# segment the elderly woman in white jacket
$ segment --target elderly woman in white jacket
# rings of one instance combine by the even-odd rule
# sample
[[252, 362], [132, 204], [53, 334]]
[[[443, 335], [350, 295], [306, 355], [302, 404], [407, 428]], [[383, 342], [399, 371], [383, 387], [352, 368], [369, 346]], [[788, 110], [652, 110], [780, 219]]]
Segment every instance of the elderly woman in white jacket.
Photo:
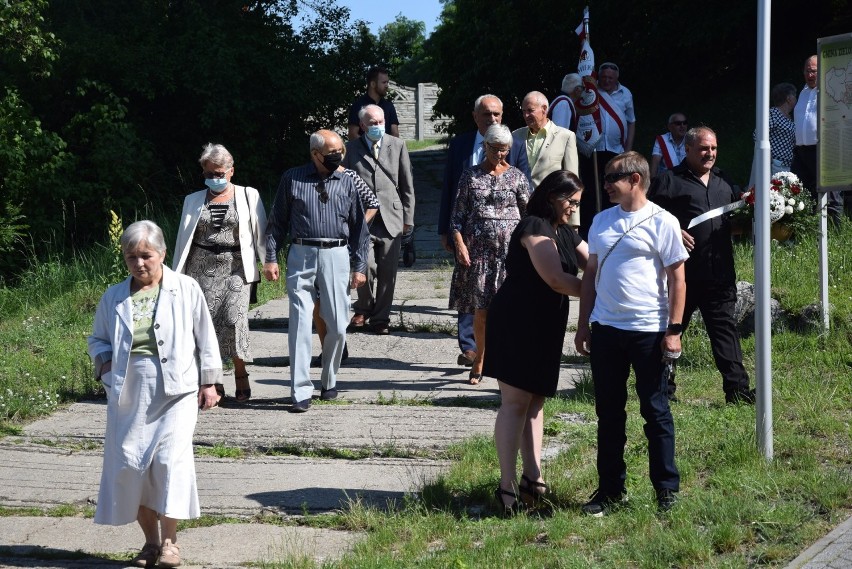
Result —
[[[266, 214], [257, 189], [234, 185], [231, 181], [234, 174], [234, 159], [223, 145], [208, 143], [203, 149], [199, 161], [207, 188], [188, 195], [184, 201], [173, 260], [173, 270], [196, 278], [204, 292], [214, 324], [222, 357], [234, 362], [235, 400], [245, 403], [251, 396], [249, 377], [245, 363], [252, 360], [249, 342], [248, 316], [251, 284], [261, 280], [257, 262], [265, 259]], [[220, 395], [224, 396], [224, 389], [219, 385]]]
[[98, 304], [92, 335], [88, 339], [88, 351], [95, 365], [95, 372], [105, 388], [108, 400], [103, 469], [94, 523], [120, 526], [137, 520], [145, 536], [145, 545], [133, 563], [141, 567], [174, 567], [180, 564], [179, 548], [176, 543], [177, 519], [199, 518], [200, 512], [195, 473], [192, 440], [199, 409], [209, 409], [218, 403], [215, 384], [221, 381], [222, 363], [212, 322], [203, 293], [195, 280], [176, 273], [164, 266], [166, 248], [160, 227], [148, 220], [132, 223], [121, 236], [121, 248], [130, 276], [124, 281], [108, 288]]

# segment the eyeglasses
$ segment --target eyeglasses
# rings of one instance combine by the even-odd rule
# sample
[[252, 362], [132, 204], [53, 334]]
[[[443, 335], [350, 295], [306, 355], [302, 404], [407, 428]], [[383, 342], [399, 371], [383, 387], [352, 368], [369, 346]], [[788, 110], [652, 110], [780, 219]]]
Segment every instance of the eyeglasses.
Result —
[[566, 201], [568, 205], [574, 208], [579, 208], [581, 204], [580, 200], [570, 199], [572, 198], [566, 198], [565, 202]]
[[329, 201], [329, 195], [325, 187], [325, 180], [320, 180], [315, 189], [319, 194], [319, 198], [320, 202], [324, 204]]
[[671, 121], [669, 124], [680, 126], [686, 126], [688, 125], [688, 121], [684, 120], [682, 121]]
[[491, 151], [497, 154], [507, 154], [510, 152], [510, 148], [506, 148], [504, 149], [495, 147], [489, 143], [486, 143], [486, 148]]
[[222, 179], [226, 177], [231, 168], [229, 168], [222, 172], [212, 172], [204, 171], [202, 176], [206, 179]]
[[611, 184], [615, 183], [624, 178], [632, 175], [637, 173], [635, 172], [612, 172], [604, 175], [604, 182]]

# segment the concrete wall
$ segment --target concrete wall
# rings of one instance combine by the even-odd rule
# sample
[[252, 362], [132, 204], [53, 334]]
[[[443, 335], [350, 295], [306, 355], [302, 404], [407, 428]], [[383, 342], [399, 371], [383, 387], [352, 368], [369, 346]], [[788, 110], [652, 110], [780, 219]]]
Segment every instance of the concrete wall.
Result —
[[396, 108], [400, 124], [399, 128], [401, 138], [412, 140], [436, 139], [445, 136], [436, 129], [450, 120], [446, 118], [440, 118], [432, 121], [433, 108], [439, 92], [439, 88], [436, 83], [421, 83], [414, 87], [401, 85], [391, 81], [390, 88], [395, 95], [393, 102]]

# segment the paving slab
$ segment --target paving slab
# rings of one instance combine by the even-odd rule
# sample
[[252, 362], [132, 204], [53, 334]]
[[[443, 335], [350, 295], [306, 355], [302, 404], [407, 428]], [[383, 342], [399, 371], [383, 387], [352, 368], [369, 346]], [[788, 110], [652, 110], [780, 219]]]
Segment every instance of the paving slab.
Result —
[[[381, 509], [400, 502], [405, 495], [419, 490], [449, 468], [449, 461], [412, 458], [374, 458], [348, 460], [285, 456], [267, 456], [238, 459], [203, 457], [196, 457], [197, 483], [203, 514], [251, 517], [268, 512], [292, 514], [329, 512], [343, 508], [352, 500], [359, 500]], [[7, 507], [49, 508], [69, 504], [81, 506], [96, 504], [103, 456], [98, 451], [74, 451], [42, 445], [26, 444], [14, 445], [4, 441], [0, 445], [0, 504]]]
[[[78, 517], [60, 518], [34, 517], [13, 518], [0, 518], [0, 533], [3, 537], [0, 546], [0, 567], [78, 568], [91, 567], [127, 567], [127, 563], [109, 559], [113, 556], [136, 555], [144, 540], [136, 523], [118, 527], [95, 525], [92, 520]], [[336, 560], [364, 536], [360, 533], [295, 526], [282, 526], [252, 523], [229, 523], [211, 527], [189, 529], [179, 532], [177, 543], [181, 546], [182, 566], [191, 569], [196, 567], [219, 568], [243, 567], [249, 563], [280, 561], [289, 558], [312, 558], [318, 562]]]
[[[316, 404], [306, 413], [288, 413], [289, 405], [256, 403], [251, 405], [216, 408], [200, 414], [194, 437], [194, 444], [207, 446], [222, 445], [249, 449], [294, 447], [301, 451], [316, 449], [344, 449], [373, 451], [377, 454], [413, 454], [420, 455], [439, 454], [449, 446], [477, 434], [491, 436], [497, 407], [481, 409], [459, 406], [413, 405], [376, 405], [333, 403]], [[106, 421], [105, 402], [95, 403], [76, 403], [64, 410], [26, 426], [22, 437], [11, 437], [0, 442], [0, 446], [13, 446], [14, 441], [35, 442], [48, 440], [57, 443], [96, 446], [102, 446]], [[4, 467], [0, 461], [0, 473]]]

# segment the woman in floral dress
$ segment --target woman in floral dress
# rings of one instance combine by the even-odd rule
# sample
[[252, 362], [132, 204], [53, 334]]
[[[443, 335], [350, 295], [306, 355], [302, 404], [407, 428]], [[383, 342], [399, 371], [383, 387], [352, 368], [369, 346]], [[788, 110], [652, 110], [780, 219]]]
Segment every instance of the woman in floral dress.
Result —
[[234, 171], [233, 157], [223, 145], [207, 143], [199, 160], [207, 189], [190, 194], [185, 198], [173, 261], [174, 271], [192, 276], [199, 282], [204, 293], [214, 324], [222, 358], [233, 361], [235, 382], [235, 399], [241, 403], [251, 398], [251, 390], [245, 362], [252, 360], [249, 343], [248, 317], [251, 283], [261, 280], [257, 262], [265, 258], [265, 242], [266, 214], [257, 189], [236, 185], [231, 182]]
[[525, 213], [529, 195], [529, 186], [525, 174], [506, 162], [512, 143], [511, 131], [505, 125], [492, 125], [484, 135], [485, 160], [480, 164], [464, 171], [459, 182], [458, 192], [451, 219], [451, 232], [456, 254], [456, 263], [450, 288], [449, 308], [474, 315], [474, 336], [477, 348], [477, 355], [469, 375], [469, 381], [473, 386], [481, 382], [485, 345], [485, 331], [488, 305], [505, 278], [505, 262], [510, 238], [516, 226]]

